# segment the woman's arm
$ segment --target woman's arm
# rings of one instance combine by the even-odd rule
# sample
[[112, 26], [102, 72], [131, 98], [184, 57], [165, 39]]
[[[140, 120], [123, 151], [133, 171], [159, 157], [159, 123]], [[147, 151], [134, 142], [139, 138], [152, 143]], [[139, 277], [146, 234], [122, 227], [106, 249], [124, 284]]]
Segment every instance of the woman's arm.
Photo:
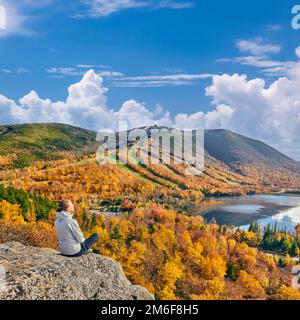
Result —
[[69, 226], [72, 234], [78, 243], [83, 243], [85, 240], [84, 236], [79, 226], [77, 221], [73, 219], [70, 219]]

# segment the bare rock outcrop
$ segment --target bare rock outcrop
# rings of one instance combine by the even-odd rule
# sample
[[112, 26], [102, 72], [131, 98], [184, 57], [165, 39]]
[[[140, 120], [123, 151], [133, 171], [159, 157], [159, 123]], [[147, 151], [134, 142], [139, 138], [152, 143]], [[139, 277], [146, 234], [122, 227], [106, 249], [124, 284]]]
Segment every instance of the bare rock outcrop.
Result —
[[96, 254], [89, 254], [85, 256], [76, 258], [68, 258], [61, 256], [56, 250], [25, 246], [17, 242], [12, 242], [0, 245], [0, 300], [112, 300], [152, 300], [153, 298], [146, 289], [140, 286], [132, 285], [126, 277], [120, 265], [112, 259]]

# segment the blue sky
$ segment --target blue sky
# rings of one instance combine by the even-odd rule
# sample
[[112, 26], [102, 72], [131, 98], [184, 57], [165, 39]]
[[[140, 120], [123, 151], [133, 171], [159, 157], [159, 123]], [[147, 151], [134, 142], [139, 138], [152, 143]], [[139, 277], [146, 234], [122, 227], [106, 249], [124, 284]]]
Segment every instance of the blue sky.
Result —
[[[122, 73], [129, 76], [145, 76], [153, 74], [164, 74], [187, 73], [192, 74], [234, 72], [246, 72], [254, 76], [261, 71], [254, 68], [246, 68], [236, 64], [215, 62], [222, 58], [230, 58], [240, 55], [235, 46], [236, 39], [247, 39], [261, 36], [267, 38], [272, 42], [282, 44], [286, 49], [277, 57], [290, 60], [295, 46], [291, 43], [296, 43], [300, 33], [293, 31], [290, 26], [291, 16], [291, 4], [287, 1], [251, 1], [246, 5], [240, 1], [211, 1], [199, 0], [191, 2], [194, 7], [180, 10], [170, 9], [136, 8], [118, 11], [106, 17], [93, 18], [71, 19], [72, 14], [77, 13], [69, 1], [60, 1], [41, 8], [33, 8], [28, 21], [22, 26], [36, 34], [30, 36], [18, 35], [0, 39], [0, 68], [15, 71], [20, 68], [29, 69], [31, 73], [18, 75], [14, 74], [1, 76], [1, 92], [16, 99], [33, 89], [37, 90], [43, 98], [61, 99], [65, 97], [67, 86], [80, 78], [80, 76], [66, 76], [62, 79], [52, 78], [46, 73], [46, 69], [62, 67], [67, 68], [74, 67], [79, 64], [108, 66], [110, 70]], [[118, 106], [126, 99], [133, 98], [145, 102], [153, 108], [158, 103], [175, 112], [179, 112], [184, 109], [194, 113], [200, 108], [210, 108], [209, 101], [204, 98], [204, 88], [210, 81], [200, 80], [188, 85], [141, 88], [117, 88], [108, 81], [104, 82], [106, 86], [111, 89], [109, 94], [110, 104]], [[269, 27], [273, 25], [280, 25], [282, 29], [276, 32]], [[188, 3], [188, 1], [178, 1], [178, 3]]]
[[[230, 97], [218, 87], [213, 76], [226, 74], [230, 76], [234, 74], [247, 75], [248, 79], [264, 79], [266, 89], [282, 77], [289, 79], [298, 61], [295, 49], [300, 46], [300, 31], [293, 30], [291, 26], [293, 1], [281, 0], [269, 0], [245, 2], [232, 0], [222, 1], [194, 0], [76, 0], [72, 1], [44, 0], [0, 0], [7, 9], [7, 30], [0, 30], [0, 94], [7, 99], [2, 104], [3, 111], [13, 107], [8, 100], [13, 100], [18, 107], [28, 108], [35, 103], [30, 100], [27, 104], [17, 101], [33, 90], [41, 100], [66, 101], [70, 85], [79, 82], [87, 71], [91, 69], [104, 80], [101, 86], [109, 89], [105, 94], [102, 107], [111, 112], [118, 112], [126, 102], [133, 101], [145, 107], [152, 118], [159, 115], [164, 121], [167, 117], [174, 124], [176, 115], [184, 113], [185, 117], [178, 118], [191, 125], [189, 116], [204, 112], [199, 125], [204, 123], [207, 127], [225, 127], [263, 140], [294, 156], [293, 145], [299, 142], [297, 134], [287, 135], [276, 117], [269, 119], [267, 124], [258, 123], [256, 118], [228, 120], [235, 113], [227, 109], [220, 112], [222, 105], [228, 106], [237, 113], [237, 96], [242, 94], [242, 86], [238, 95]], [[269, 132], [253, 131], [252, 126], [270, 126]], [[20, 122], [19, 118], [5, 115], [2, 122]], [[82, 122], [69, 118], [70, 123], [87, 127], [90, 121]], [[127, 104], [123, 114], [139, 107]], [[294, 108], [289, 111], [289, 117], [298, 115]], [[106, 125], [102, 122], [90, 127], [95, 130], [101, 125]], [[210, 112], [219, 113], [212, 121]], [[297, 93], [292, 103], [298, 105]], [[251, 110], [250, 102], [246, 100], [247, 110]], [[80, 119], [80, 112], [77, 108], [76, 113]], [[35, 121], [44, 121], [43, 116]], [[299, 130], [296, 122], [294, 131]], [[253, 108], [258, 104], [254, 99]], [[207, 94], [207, 88], [216, 85], [211, 88]], [[46, 118], [53, 119], [53, 115]]]

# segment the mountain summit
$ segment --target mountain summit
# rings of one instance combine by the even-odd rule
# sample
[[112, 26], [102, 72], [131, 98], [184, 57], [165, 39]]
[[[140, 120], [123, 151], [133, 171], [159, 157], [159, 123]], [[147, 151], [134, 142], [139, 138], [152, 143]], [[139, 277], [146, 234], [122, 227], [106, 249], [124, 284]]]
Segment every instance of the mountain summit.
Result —
[[[215, 130], [205, 130], [204, 138], [205, 146], [205, 168], [200, 182], [195, 181], [195, 186], [199, 183], [200, 190], [204, 189], [203, 184], [217, 186], [217, 189], [225, 187], [231, 189], [240, 186], [242, 187], [248, 185], [247, 190], [257, 189], [255, 185], [269, 188], [265, 191], [288, 189], [300, 189], [300, 164], [265, 143], [222, 129]], [[0, 126], [0, 169], [24, 168], [30, 166], [37, 161], [49, 161], [63, 159], [72, 159], [76, 162], [80, 158], [89, 157], [95, 153], [101, 142], [96, 141], [97, 133], [92, 131], [62, 124], [28, 124], [24, 125]], [[180, 179], [180, 186], [183, 180], [182, 173], [179, 168], [163, 166], [154, 173], [153, 168], [141, 168], [131, 166], [130, 171], [134, 170], [140, 175], [144, 176], [145, 174], [157, 183], [170, 186], [170, 182], [160, 180], [172, 180], [176, 174], [177, 186]], [[151, 128], [156, 129], [170, 129], [166, 127], [153, 126], [140, 128], [149, 132]]]

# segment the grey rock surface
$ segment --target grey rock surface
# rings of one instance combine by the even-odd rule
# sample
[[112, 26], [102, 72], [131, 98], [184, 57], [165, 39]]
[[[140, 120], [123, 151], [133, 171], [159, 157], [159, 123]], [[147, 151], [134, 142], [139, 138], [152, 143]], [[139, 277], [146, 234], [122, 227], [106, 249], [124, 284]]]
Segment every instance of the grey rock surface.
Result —
[[[96, 254], [89, 254], [83, 257], [71, 258], [62, 257], [56, 250], [25, 246], [17, 242], [11, 242], [4, 244], [0, 244], [0, 268], [2, 271], [2, 282], [0, 281], [0, 300], [108, 300], [152, 300], [153, 296], [144, 288], [140, 286], [132, 285], [126, 277], [120, 265], [112, 259]], [[3, 270], [5, 270], [5, 283], [3, 283]]]

